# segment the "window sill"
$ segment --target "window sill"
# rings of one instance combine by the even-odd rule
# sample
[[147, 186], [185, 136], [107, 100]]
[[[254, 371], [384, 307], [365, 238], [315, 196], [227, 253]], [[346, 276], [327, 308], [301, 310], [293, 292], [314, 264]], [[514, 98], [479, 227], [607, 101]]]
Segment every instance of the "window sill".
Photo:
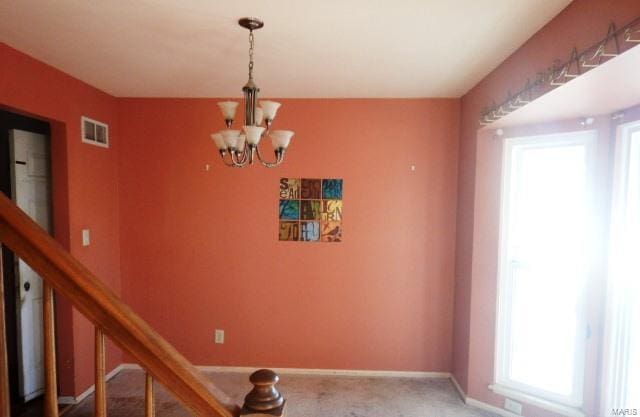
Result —
[[515, 400], [547, 410], [558, 413], [564, 416], [571, 417], [586, 417], [586, 414], [580, 409], [560, 404], [547, 400], [536, 397], [532, 395], [521, 392], [505, 386], [493, 384], [495, 385], [489, 385], [489, 389], [495, 393]]

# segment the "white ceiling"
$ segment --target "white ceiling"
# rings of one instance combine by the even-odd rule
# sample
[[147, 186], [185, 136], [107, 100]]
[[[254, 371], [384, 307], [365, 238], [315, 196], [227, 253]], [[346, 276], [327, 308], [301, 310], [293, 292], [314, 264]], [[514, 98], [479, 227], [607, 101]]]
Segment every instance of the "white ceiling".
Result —
[[77, 0], [0, 0], [0, 40], [113, 95], [133, 97], [233, 97], [241, 95], [241, 88], [247, 78], [248, 32], [237, 25], [237, 18], [254, 15], [265, 20], [265, 27], [256, 33], [255, 79], [265, 97], [459, 97], [471, 88], [568, 4], [571, 0], [233, 0], [111, 0], [99, 1]]

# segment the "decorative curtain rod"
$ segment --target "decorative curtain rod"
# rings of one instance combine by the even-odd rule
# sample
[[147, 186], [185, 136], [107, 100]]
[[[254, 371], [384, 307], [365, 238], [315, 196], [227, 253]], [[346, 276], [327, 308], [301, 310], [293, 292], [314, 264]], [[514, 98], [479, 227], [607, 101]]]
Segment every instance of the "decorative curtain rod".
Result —
[[569, 60], [564, 63], [557, 59], [553, 65], [543, 72], [539, 72], [534, 80], [528, 79], [523, 89], [514, 94], [508, 92], [506, 100], [499, 105], [494, 102], [492, 106], [485, 108], [481, 115], [480, 125], [488, 125], [496, 121], [554, 89], [582, 75], [592, 69], [597, 67], [612, 58], [640, 43], [640, 16], [620, 29], [616, 29], [615, 23], [611, 23], [604, 38], [592, 46], [580, 52], [575, 47], [571, 52]]

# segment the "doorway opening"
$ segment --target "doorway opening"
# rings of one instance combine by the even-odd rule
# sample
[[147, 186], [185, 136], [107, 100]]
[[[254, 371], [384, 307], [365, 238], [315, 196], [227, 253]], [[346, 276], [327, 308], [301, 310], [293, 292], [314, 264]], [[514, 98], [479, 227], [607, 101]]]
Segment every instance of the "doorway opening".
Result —
[[[23, 404], [41, 396], [44, 391], [43, 346], [42, 331], [42, 292], [41, 279], [26, 264], [21, 261], [7, 248], [3, 247], [2, 251], [7, 335], [7, 352], [9, 367], [9, 381], [11, 402], [14, 407], [19, 407]], [[0, 190], [51, 233], [52, 229], [51, 157], [50, 147], [51, 129], [47, 122], [0, 109]]]

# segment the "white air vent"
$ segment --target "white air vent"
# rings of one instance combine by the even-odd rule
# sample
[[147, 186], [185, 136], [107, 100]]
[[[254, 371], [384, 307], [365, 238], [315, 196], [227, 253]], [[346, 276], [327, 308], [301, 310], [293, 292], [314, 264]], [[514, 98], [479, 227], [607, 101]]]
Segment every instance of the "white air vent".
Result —
[[82, 142], [91, 144], [102, 147], [109, 148], [109, 129], [107, 124], [83, 116], [81, 117], [82, 131]]

